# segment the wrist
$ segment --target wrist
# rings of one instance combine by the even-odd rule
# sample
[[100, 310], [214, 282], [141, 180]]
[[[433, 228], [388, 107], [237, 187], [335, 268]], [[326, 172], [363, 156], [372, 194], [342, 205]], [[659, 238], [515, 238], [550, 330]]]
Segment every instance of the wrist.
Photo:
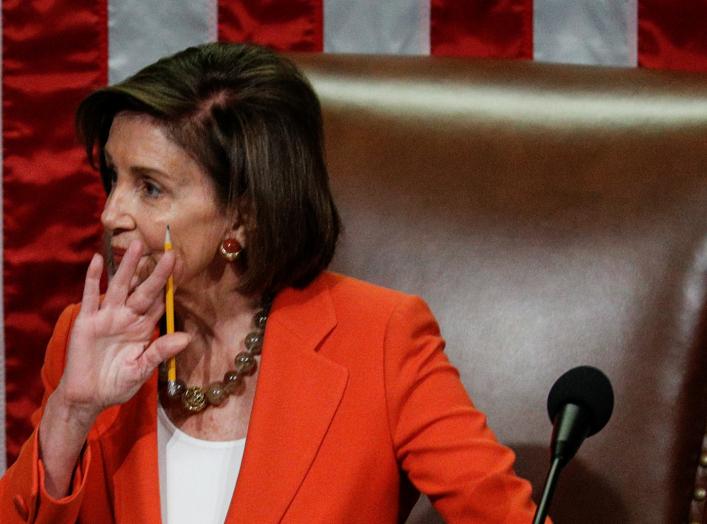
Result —
[[67, 496], [71, 490], [71, 479], [93, 423], [97, 415], [97, 411], [88, 406], [68, 402], [61, 388], [57, 388], [47, 400], [39, 427], [39, 457], [43, 462], [45, 473], [44, 486], [48, 494], [53, 498], [57, 499]]
[[57, 388], [51, 395], [47, 402], [52, 405], [53, 410], [56, 416], [61, 420], [72, 425], [76, 424], [88, 430], [93, 424], [101, 410], [95, 406], [90, 404], [73, 401], [66, 393], [60, 384]]

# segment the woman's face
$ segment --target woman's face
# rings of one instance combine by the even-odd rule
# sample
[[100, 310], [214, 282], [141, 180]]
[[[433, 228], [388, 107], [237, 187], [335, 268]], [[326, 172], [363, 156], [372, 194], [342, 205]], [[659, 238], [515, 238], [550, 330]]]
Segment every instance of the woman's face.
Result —
[[113, 176], [113, 184], [101, 217], [102, 224], [110, 235], [115, 264], [118, 264], [131, 241], [140, 240], [143, 246], [143, 256], [138, 267], [140, 277], [145, 278], [163, 252], [166, 225], [170, 226], [173, 248], [177, 256], [176, 280], [182, 287], [199, 280], [202, 285], [204, 278], [217, 278], [219, 263], [222, 271], [224, 265], [218, 254], [221, 241], [227, 236], [235, 237], [244, 245], [242, 228], [234, 232], [231, 222], [219, 208], [211, 180], [190, 155], [169, 138], [162, 126], [148, 116], [131, 113], [120, 113], [113, 121], [105, 148], [106, 163]]

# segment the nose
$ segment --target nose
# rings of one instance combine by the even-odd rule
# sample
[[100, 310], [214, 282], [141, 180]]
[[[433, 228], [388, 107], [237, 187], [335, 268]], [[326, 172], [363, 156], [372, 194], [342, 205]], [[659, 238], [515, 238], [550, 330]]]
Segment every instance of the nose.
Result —
[[128, 196], [120, 184], [115, 184], [106, 200], [104, 208], [101, 214], [101, 221], [105, 230], [109, 231], [115, 235], [120, 232], [130, 230], [136, 226], [130, 209]]

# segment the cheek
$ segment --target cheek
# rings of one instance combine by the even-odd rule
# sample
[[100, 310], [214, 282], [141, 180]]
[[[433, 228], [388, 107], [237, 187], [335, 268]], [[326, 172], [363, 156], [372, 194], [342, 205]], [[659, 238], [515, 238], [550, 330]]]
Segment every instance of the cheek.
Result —
[[182, 281], [190, 279], [208, 270], [211, 266], [214, 260], [214, 255], [209, 245], [205, 243], [198, 246], [194, 246], [194, 250], [189, 252], [189, 254], [180, 251], [177, 255], [174, 274], [176, 278]]

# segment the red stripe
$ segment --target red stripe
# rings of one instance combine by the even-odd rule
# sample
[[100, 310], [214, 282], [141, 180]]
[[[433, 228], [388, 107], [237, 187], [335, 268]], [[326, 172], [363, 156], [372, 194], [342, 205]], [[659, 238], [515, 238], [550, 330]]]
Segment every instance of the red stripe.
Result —
[[98, 215], [104, 199], [97, 178], [88, 168], [74, 134], [73, 113], [80, 99], [91, 89], [105, 84], [107, 77], [107, 8], [104, 2], [92, 0], [75, 0], [71, 2], [8, 0], [3, 2], [3, 117], [4, 295], [6, 356], [7, 440], [8, 464], [12, 463], [30, 430], [29, 415], [40, 401], [42, 391], [39, 374], [46, 344], [59, 311], [69, 303], [78, 301], [87, 261], [98, 245], [99, 231]]
[[251, 42], [268, 46], [279, 51], [306, 51], [321, 52], [323, 48], [323, 11], [322, 0], [244, 0], [240, 1], [219, 0], [218, 9], [218, 33], [220, 41]]
[[707, 71], [707, 0], [639, 0], [638, 47], [638, 62], [640, 66], [663, 69], [679, 69], [693, 71]]
[[431, 25], [430, 29], [431, 51], [432, 55], [490, 57], [501, 58], [532, 58], [533, 52], [532, 34], [533, 30], [533, 0], [499, 0], [491, 2], [487, 0], [431, 0]]

